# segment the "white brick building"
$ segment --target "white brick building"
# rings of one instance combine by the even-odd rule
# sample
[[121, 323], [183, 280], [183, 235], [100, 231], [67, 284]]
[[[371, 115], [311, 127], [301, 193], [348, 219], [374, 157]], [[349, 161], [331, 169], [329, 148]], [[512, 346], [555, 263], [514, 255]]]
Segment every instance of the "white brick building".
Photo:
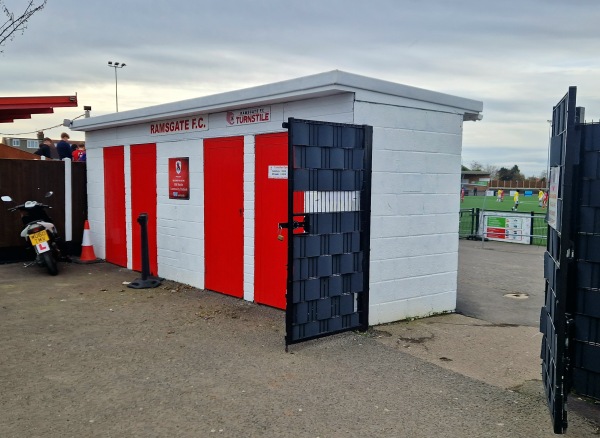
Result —
[[[241, 278], [233, 291], [222, 292], [282, 308], [281, 300], [262, 299], [259, 284], [264, 276], [281, 278], [287, 260], [277, 251], [256, 247], [277, 236], [276, 224], [287, 219], [276, 215], [278, 195], [264, 197], [256, 172], [263, 164], [270, 169], [266, 184], [275, 184], [278, 177], [271, 174], [288, 163], [276, 155], [286, 153], [287, 132], [281, 125], [290, 118], [373, 126], [369, 302], [369, 325], [455, 310], [458, 254], [458, 220], [463, 122], [481, 119], [481, 102], [338, 71], [330, 72], [226, 93], [75, 121], [72, 129], [86, 132], [89, 219], [96, 255], [116, 264], [140, 270], [136, 217], [142, 210], [149, 213], [151, 268], [156, 275], [198, 287], [218, 290], [219, 277]], [[179, 160], [189, 167], [189, 199], [172, 197], [173, 176], [169, 166]], [[215, 233], [230, 250], [226, 267], [212, 257]], [[207, 232], [227, 220], [212, 216], [228, 209], [232, 210], [228, 232]], [[223, 192], [222, 209], [213, 207]], [[285, 294], [285, 283], [274, 293]], [[235, 214], [239, 210], [240, 232]], [[234, 195], [226, 194], [230, 184]], [[240, 187], [239, 201], [235, 192]]]

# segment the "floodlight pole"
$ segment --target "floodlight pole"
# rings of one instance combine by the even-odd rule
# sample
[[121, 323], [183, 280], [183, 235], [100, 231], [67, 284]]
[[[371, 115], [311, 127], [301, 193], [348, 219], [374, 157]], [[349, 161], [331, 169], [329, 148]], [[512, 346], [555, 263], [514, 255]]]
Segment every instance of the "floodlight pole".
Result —
[[117, 70], [118, 68], [122, 68], [126, 66], [126, 64], [117, 62], [108, 61], [108, 67], [110, 67], [114, 68], [115, 76], [115, 96], [116, 108], [116, 112], [118, 112], [118, 89]]

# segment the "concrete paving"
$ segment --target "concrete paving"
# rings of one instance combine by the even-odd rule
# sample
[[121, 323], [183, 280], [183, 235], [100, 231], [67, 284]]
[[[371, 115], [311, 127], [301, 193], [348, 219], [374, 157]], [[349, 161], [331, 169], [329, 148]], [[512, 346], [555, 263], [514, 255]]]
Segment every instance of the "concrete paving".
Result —
[[[554, 437], [541, 385], [539, 357], [540, 337], [532, 314], [539, 311], [537, 284], [524, 288], [511, 285], [506, 278], [519, 280], [523, 267], [539, 263], [540, 249], [481, 246], [481, 242], [460, 242], [459, 311], [465, 312], [378, 326], [364, 334], [351, 332], [292, 346], [289, 353], [283, 352], [284, 319], [281, 311], [166, 281], [157, 289], [135, 290], [122, 285], [140, 274], [105, 263], [90, 265], [64, 264], [58, 277], [48, 277], [43, 271], [14, 265], [0, 265], [0, 436], [5, 437], [325, 437]], [[593, 404], [581, 403], [585, 409], [570, 411], [567, 436], [596, 437], [599, 433]], [[482, 270], [486, 259], [497, 260], [489, 266], [508, 266], [512, 274], [489, 282], [484, 274], [478, 287], [469, 279], [474, 266]], [[526, 292], [530, 298], [520, 300], [504, 297], [507, 292]], [[469, 284], [474, 294], [464, 293], [463, 284]], [[528, 263], [510, 263], [520, 256]], [[516, 312], [520, 317], [505, 322]]]
[[457, 312], [493, 323], [502, 324], [513, 324], [522, 326], [539, 327], [540, 310], [544, 303], [543, 257], [546, 248], [538, 246], [490, 241], [485, 242], [468, 240], [460, 240], [458, 289]]

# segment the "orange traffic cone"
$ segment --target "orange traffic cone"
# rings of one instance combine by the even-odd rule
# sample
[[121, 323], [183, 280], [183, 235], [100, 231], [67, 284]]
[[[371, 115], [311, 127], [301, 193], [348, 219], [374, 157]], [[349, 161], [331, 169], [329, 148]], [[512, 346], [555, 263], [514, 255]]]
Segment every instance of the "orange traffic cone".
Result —
[[90, 229], [88, 220], [85, 220], [84, 227], [82, 242], [82, 246], [81, 255], [79, 259], [80, 262], [85, 263], [95, 262], [98, 260], [95, 255], [93, 247], [91, 243], [90, 234]]

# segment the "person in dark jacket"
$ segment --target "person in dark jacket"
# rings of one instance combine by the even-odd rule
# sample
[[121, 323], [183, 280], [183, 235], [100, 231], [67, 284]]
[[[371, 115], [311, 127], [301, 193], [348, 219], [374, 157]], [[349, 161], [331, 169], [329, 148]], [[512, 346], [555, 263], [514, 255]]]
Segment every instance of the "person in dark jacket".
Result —
[[43, 141], [43, 143], [47, 145], [49, 147], [50, 153], [51, 154], [50, 158], [55, 159], [59, 159], [59, 155], [56, 147], [53, 141], [49, 137], [45, 137]]
[[50, 147], [46, 144], [42, 142], [42, 143], [39, 144], [39, 148], [34, 152], [34, 154], [48, 158], [51, 158], [51, 152]]
[[58, 152], [59, 158], [61, 160], [65, 158], [71, 158], [72, 156], [72, 150], [71, 146], [68, 142], [69, 138], [70, 138], [68, 134], [64, 132], [61, 135], [61, 140], [57, 143], [56, 147]]

